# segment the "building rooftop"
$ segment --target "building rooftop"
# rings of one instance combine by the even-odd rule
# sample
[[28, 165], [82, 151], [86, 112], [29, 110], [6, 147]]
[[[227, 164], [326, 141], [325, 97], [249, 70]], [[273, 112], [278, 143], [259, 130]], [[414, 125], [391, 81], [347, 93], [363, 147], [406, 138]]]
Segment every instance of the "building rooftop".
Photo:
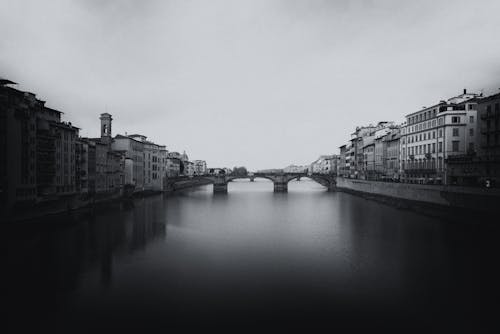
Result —
[[0, 78], [0, 85], [14, 84], [18, 84], [14, 82], [5, 78], [1, 77]]

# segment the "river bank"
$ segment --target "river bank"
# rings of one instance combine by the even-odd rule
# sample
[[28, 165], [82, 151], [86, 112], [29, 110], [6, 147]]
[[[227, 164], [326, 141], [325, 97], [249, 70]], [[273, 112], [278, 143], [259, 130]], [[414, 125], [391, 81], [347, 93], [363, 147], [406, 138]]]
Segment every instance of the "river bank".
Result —
[[483, 189], [468, 187], [436, 185], [427, 185], [373, 181], [355, 179], [337, 178], [337, 190], [350, 193], [381, 202], [400, 208], [413, 210], [434, 216], [445, 217], [455, 217], [464, 215], [471, 216], [478, 214], [482, 217], [486, 217], [492, 213], [498, 211], [498, 205], [500, 202], [500, 189]]
[[210, 184], [210, 181], [196, 180], [186, 180], [175, 183], [175, 186], [165, 191], [157, 191], [147, 190], [133, 193], [131, 196], [124, 196], [118, 193], [110, 194], [100, 194], [90, 197], [89, 196], [75, 195], [63, 196], [34, 203], [27, 203], [21, 204], [8, 210], [4, 209], [0, 215], [3, 222], [18, 222], [34, 220], [39, 218], [51, 216], [63, 215], [68, 213], [91, 210], [114, 203], [127, 202], [135, 198], [141, 198], [161, 194], [173, 194], [177, 191], [188, 189]]

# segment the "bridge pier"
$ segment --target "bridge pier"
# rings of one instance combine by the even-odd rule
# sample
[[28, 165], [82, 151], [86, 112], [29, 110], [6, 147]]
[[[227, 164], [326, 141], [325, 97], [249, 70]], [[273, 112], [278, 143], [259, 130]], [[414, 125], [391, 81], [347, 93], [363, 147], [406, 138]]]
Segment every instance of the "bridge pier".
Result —
[[214, 181], [215, 181], [213, 185], [213, 192], [216, 193], [227, 193], [228, 183], [225, 177], [226, 176], [217, 176]]
[[224, 184], [214, 184], [213, 187], [213, 192], [216, 193], [227, 193], [227, 183], [222, 183]]
[[288, 182], [273, 181], [274, 187], [274, 192], [287, 192], [288, 190]]
[[280, 175], [275, 175], [272, 180], [274, 185], [274, 192], [287, 192], [288, 190], [288, 185], [289, 179], [286, 175], [282, 174]]

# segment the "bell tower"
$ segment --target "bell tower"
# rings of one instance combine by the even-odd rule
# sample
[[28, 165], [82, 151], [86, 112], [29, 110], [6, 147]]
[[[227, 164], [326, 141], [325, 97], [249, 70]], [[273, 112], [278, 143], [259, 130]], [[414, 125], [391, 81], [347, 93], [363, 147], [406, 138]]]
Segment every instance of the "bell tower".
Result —
[[102, 113], [100, 117], [101, 123], [101, 139], [105, 139], [105, 140], [110, 142], [112, 137], [112, 127], [111, 129], [112, 121], [112, 115], [108, 113]]

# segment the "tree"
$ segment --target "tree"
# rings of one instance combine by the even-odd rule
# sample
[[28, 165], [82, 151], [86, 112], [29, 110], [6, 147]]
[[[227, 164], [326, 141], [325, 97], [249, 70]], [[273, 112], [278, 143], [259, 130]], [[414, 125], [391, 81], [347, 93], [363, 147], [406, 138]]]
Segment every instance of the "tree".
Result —
[[246, 167], [242, 166], [243, 167], [234, 167], [232, 173], [233, 175], [238, 176], [246, 176], [248, 175], [248, 171], [247, 171]]

